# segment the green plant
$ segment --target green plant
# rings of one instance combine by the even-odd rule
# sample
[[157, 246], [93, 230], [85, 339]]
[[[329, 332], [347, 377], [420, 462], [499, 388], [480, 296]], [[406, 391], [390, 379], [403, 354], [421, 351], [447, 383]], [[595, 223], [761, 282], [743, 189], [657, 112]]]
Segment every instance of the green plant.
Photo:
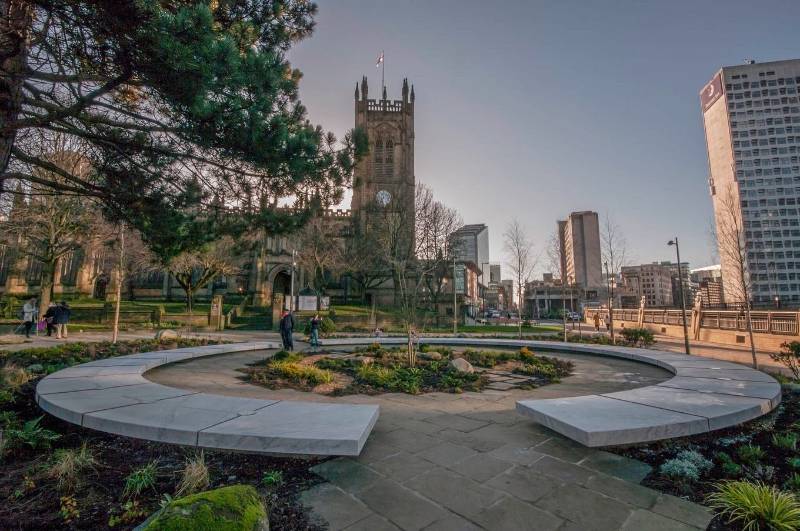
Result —
[[202, 491], [208, 487], [210, 483], [210, 477], [208, 468], [205, 462], [204, 454], [202, 451], [197, 454], [187, 459], [181, 474], [181, 478], [176, 489], [176, 496], [180, 497]]
[[800, 492], [800, 474], [794, 472], [784, 483], [784, 489], [796, 492]]
[[358, 379], [367, 384], [382, 388], [389, 388], [395, 379], [395, 375], [393, 370], [373, 363], [371, 364], [366, 364], [359, 367], [356, 374]]
[[707, 497], [707, 503], [719, 512], [721, 516], [729, 522], [738, 524], [745, 531], [757, 531], [763, 529], [768, 529], [776, 531], [794, 531], [800, 528], [800, 504], [793, 494], [780, 491], [775, 487], [762, 484], [743, 481], [732, 481], [716, 485], [716, 491]]
[[527, 347], [521, 347], [518, 353], [518, 356], [521, 361], [528, 363], [532, 362], [536, 355]]
[[20, 367], [13, 363], [9, 363], [0, 370], [0, 383], [4, 387], [13, 392], [19, 391], [19, 389], [33, 378], [32, 374], [24, 368]]
[[130, 498], [138, 497], [142, 492], [155, 486], [157, 471], [157, 461], [150, 461], [147, 465], [137, 468], [126, 477], [123, 493], [123, 497]]
[[737, 452], [739, 457], [744, 463], [752, 466], [756, 464], [764, 458], [766, 453], [759, 445], [748, 444], [739, 447]]
[[71, 523], [80, 516], [80, 513], [77, 506], [77, 501], [72, 495], [66, 496], [60, 498], [60, 513], [65, 523]]
[[20, 422], [17, 413], [13, 411], [0, 411], [0, 427], [4, 429], [14, 428], [19, 426]]
[[321, 369], [312, 365], [305, 365], [292, 361], [278, 361], [269, 364], [270, 370], [279, 376], [294, 382], [306, 385], [313, 386], [330, 383], [333, 381], [333, 375], [330, 371]]
[[94, 468], [97, 463], [90, 448], [85, 443], [78, 449], [58, 449], [54, 454], [50, 468], [48, 472], [49, 477], [57, 480], [58, 489], [68, 492], [73, 492], [77, 485], [81, 475], [87, 469]]
[[60, 435], [53, 431], [39, 426], [44, 416], [41, 416], [24, 423], [21, 427], [7, 429], [5, 433], [5, 443], [8, 448], [18, 448], [26, 446], [33, 450], [48, 449], [54, 441], [60, 438]]
[[677, 454], [675, 458], [665, 461], [659, 468], [660, 473], [675, 480], [687, 482], [697, 481], [702, 474], [708, 471], [713, 467], [713, 463], [698, 452], [694, 450], [685, 450]]
[[796, 434], [789, 432], [790, 433], [778, 434], [774, 434], [771, 439], [773, 446], [780, 449], [794, 451], [797, 446], [798, 438]]
[[715, 454], [715, 458], [720, 464], [720, 468], [723, 475], [729, 478], [737, 478], [741, 476], [742, 472], [742, 466], [734, 462], [728, 454], [724, 452], [719, 452]]
[[120, 525], [131, 524], [140, 520], [147, 515], [147, 510], [140, 505], [138, 500], [128, 500], [120, 506], [121, 511], [120, 515], [112, 514], [109, 519], [108, 526], [112, 528]]
[[655, 342], [653, 333], [649, 330], [645, 328], [625, 328], [621, 330], [621, 334], [626, 343], [638, 347], [644, 347], [651, 346]]
[[777, 353], [770, 353], [771, 359], [787, 367], [792, 373], [795, 380], [800, 380], [800, 342], [796, 341], [782, 343], [781, 348], [782, 350]]
[[791, 457], [787, 459], [787, 462], [790, 467], [794, 469], [800, 470], [800, 457]]
[[281, 471], [273, 470], [264, 473], [261, 480], [262, 485], [266, 487], [274, 487], [279, 485], [283, 483], [283, 475]]

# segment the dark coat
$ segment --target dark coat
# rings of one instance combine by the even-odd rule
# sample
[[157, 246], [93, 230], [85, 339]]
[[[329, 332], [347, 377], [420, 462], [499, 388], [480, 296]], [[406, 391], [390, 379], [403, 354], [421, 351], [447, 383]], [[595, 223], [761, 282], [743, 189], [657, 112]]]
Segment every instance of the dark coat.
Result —
[[71, 314], [71, 309], [68, 307], [59, 305], [56, 309], [54, 318], [53, 322], [56, 324], [68, 324]]
[[292, 333], [294, 326], [294, 319], [291, 313], [289, 313], [281, 319], [279, 326], [279, 331], [286, 333]]

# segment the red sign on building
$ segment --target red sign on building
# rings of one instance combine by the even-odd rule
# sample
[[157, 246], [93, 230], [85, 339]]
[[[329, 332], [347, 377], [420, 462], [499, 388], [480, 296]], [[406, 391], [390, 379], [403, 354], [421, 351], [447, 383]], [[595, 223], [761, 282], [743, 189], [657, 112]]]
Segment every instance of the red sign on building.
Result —
[[703, 112], [707, 111], [717, 100], [723, 93], [723, 87], [721, 71], [704, 87], [700, 93], [701, 103]]

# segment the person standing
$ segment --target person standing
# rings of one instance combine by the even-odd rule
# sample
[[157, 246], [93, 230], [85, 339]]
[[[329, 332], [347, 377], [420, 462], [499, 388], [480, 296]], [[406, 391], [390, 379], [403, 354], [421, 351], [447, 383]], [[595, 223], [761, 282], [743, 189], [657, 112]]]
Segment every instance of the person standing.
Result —
[[595, 312], [594, 317], [594, 323], [595, 331], [598, 332], [600, 331], [600, 319], [599, 312]]
[[36, 298], [32, 296], [24, 305], [22, 311], [22, 316], [26, 338], [30, 338], [30, 333], [33, 326], [36, 323], [38, 311]]
[[52, 336], [52, 332], [56, 329], [55, 318], [57, 310], [57, 306], [54, 302], [50, 302], [47, 309], [45, 314], [43, 315], [46, 325], [47, 335], [48, 337]]
[[71, 310], [66, 301], [61, 301], [56, 310], [54, 319], [56, 326], [56, 339], [67, 339], [68, 335], [67, 326], [69, 322], [71, 314]]
[[319, 348], [319, 332], [321, 320], [318, 314], [315, 314], [310, 323], [310, 342], [312, 348]]
[[285, 350], [292, 351], [294, 350], [292, 333], [293, 335], [294, 321], [293, 314], [289, 311], [285, 311], [281, 320], [279, 326], [283, 344]]

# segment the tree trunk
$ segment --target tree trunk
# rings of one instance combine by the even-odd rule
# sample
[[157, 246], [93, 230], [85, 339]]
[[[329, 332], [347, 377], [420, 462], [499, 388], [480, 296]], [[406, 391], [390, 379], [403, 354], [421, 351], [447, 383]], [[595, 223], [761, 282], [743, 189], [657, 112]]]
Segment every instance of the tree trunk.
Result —
[[[7, 124], [16, 120], [21, 108], [23, 76], [27, 60], [28, 46], [28, 39], [33, 13], [32, 3], [22, 0], [0, 0], [0, 124]], [[13, 129], [6, 130], [0, 129], [0, 176], [7, 170], [17, 130]], [[2, 177], [0, 177], [0, 196], [3, 192], [4, 186]]]
[[123, 279], [124, 277], [123, 273], [125, 253], [124, 242], [124, 231], [121, 225], [118, 238], [119, 244], [119, 254], [118, 259], [119, 261], [116, 272], [116, 293], [115, 310], [112, 337], [112, 343], [117, 343], [119, 332], [119, 325]]
[[49, 304], [53, 299], [53, 293], [55, 270], [58, 265], [58, 259], [53, 262], [43, 264], [40, 285], [39, 310], [39, 315], [42, 316], [46, 311]]

